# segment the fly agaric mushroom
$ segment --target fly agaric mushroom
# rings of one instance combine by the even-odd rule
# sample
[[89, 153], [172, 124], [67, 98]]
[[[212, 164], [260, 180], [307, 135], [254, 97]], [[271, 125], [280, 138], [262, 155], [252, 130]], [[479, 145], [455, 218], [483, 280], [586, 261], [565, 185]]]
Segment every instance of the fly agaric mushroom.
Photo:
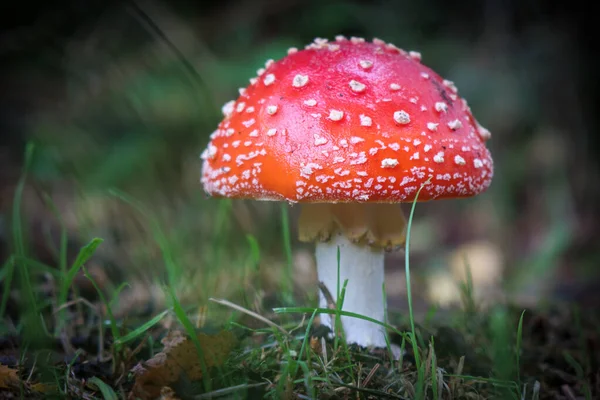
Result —
[[[370, 42], [357, 38], [339, 37], [333, 42], [318, 38], [303, 50], [290, 49], [287, 56], [276, 62], [270, 59], [246, 89], [241, 89], [239, 98], [223, 106], [224, 117], [203, 154], [202, 182], [206, 192], [212, 196], [302, 203], [298, 234], [302, 241], [315, 241], [318, 278], [337, 301], [338, 282], [348, 282], [343, 310], [385, 321], [385, 307], [383, 294], [385, 250], [403, 246], [405, 238], [405, 220], [398, 202], [413, 202], [418, 189], [423, 185], [418, 201], [474, 196], [488, 188], [492, 180], [493, 168], [491, 156], [484, 143], [490, 136], [490, 132], [477, 123], [465, 101], [458, 96], [456, 87], [420, 62], [421, 56], [416, 52], [407, 52], [377, 39]], [[347, 341], [363, 346], [385, 347], [384, 330], [379, 325], [356, 318], [341, 317]], [[321, 322], [331, 327], [331, 316], [324, 315]], [[327, 298], [321, 293], [321, 307], [327, 307]], [[340, 248], [339, 280], [337, 255]]]

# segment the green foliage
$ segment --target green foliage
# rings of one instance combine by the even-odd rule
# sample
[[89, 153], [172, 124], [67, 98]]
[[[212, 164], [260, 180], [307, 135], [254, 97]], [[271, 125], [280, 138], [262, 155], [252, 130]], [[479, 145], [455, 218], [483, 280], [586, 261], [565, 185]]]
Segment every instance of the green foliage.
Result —
[[89, 379], [89, 383], [90, 383], [98, 387], [102, 395], [104, 400], [116, 400], [119, 398], [113, 389], [108, 385], [100, 379], [96, 377], [93, 377]]
[[[66, 47], [60, 87], [67, 86], [66, 96], [27, 121], [36, 144], [27, 145], [22, 175], [16, 185], [8, 235], [12, 252], [0, 267], [0, 334], [23, 337], [20, 365], [55, 372], [54, 382], [63, 396], [83, 397], [73, 371], [90, 352], [70, 351], [67, 334], [98, 335], [98, 354], [89, 355], [88, 363], [107, 357], [142, 361], [158, 349], [166, 326], [181, 325], [192, 339], [196, 330], [188, 304], [205, 309], [208, 324], [227, 324], [243, 332], [246, 346], [213, 376], [204, 369], [202, 393], [195, 398], [258, 396], [316, 398], [321, 394], [361, 398], [541, 398], [556, 378], [536, 367], [552, 359], [555, 369], [586, 399], [594, 399], [594, 354], [587, 341], [599, 328], [593, 318], [569, 313], [559, 323], [568, 329], [550, 334], [574, 339], [557, 352], [535, 335], [532, 319], [550, 320], [542, 309], [515, 310], [500, 304], [488, 311], [480, 304], [471, 272], [479, 267], [468, 263], [467, 281], [462, 284], [462, 311], [451, 311], [431, 305], [423, 319], [415, 311], [423, 271], [411, 270], [411, 247], [425, 240], [427, 257], [417, 255], [425, 268], [451, 250], [441, 239], [423, 240], [444, 235], [446, 226], [464, 228], [465, 221], [478, 221], [499, 248], [508, 266], [508, 293], [521, 293], [559, 272], [561, 264], [597, 266], [596, 256], [567, 253], [576, 239], [574, 208], [578, 203], [568, 175], [569, 164], [551, 150], [564, 143], [543, 96], [554, 76], [566, 77], [552, 54], [569, 60], [567, 49], [553, 39], [557, 28], [539, 23], [518, 38], [502, 30], [503, 46], [497, 47], [494, 25], [482, 36], [478, 24], [460, 24], [451, 13], [459, 6], [413, 2], [333, 2], [248, 10], [234, 2], [224, 11], [235, 24], [208, 10], [185, 13], [173, 5], [152, 16], [139, 6], [99, 20]], [[266, 59], [282, 57], [290, 46], [300, 47], [317, 36], [330, 38], [339, 33], [381, 37], [407, 49], [421, 49], [426, 63], [459, 85], [481, 123], [490, 124], [496, 138], [490, 142], [499, 171], [488, 194], [462, 208], [453, 202], [446, 203], [444, 216], [433, 214], [429, 235], [415, 235], [415, 202], [410, 211], [405, 257], [408, 315], [381, 323], [389, 332], [385, 357], [346, 345], [340, 317], [366, 318], [341, 310], [345, 296], [361, 295], [346, 292], [346, 282], [337, 282], [338, 305], [335, 311], [313, 307], [310, 301], [295, 297], [293, 274], [295, 252], [306, 250], [294, 240], [294, 207], [203, 198], [198, 180], [201, 163], [197, 157], [221, 118], [219, 105], [233, 98]], [[128, 207], [118, 213], [96, 219], [88, 234], [65, 214], [90, 215], [102, 208], [93, 203], [82, 210], [42, 191], [43, 201], [59, 226], [56, 264], [36, 259], [30, 240], [29, 211], [24, 208], [27, 184], [35, 181], [45, 188], [59, 179], [75, 183], [78, 197], [92, 197], [108, 192]], [[164, 288], [167, 300], [153, 299], [150, 315], [119, 315], [120, 300], [134, 289], [134, 279]], [[113, 365], [113, 379], [96, 377], [87, 380], [94, 397], [124, 398], [119, 389], [130, 372]], [[333, 341], [315, 341], [314, 324], [320, 312], [334, 315], [338, 330]], [[217, 293], [242, 301], [255, 315], [235, 309], [228, 315], [205, 304]], [[106, 287], [92, 276], [90, 264], [93, 255], [123, 275], [107, 273], [114, 281]], [[58, 341], [64, 346], [66, 364], [43, 366], [47, 354], [36, 351]], [[94, 288], [94, 300], [83, 298], [75, 281], [83, 273]], [[269, 268], [280, 262], [284, 274], [267, 288]], [[87, 245], [70, 255], [67, 241], [72, 233]], [[6, 323], [15, 291], [20, 309], [17, 321]], [[247, 324], [256, 314], [273, 323], [266, 328]], [[50, 295], [40, 293], [42, 277], [54, 287]], [[392, 361], [392, 346], [400, 344], [400, 359]], [[522, 242], [540, 244], [523, 255]], [[45, 65], [49, 62], [40, 55], [27, 63]], [[527, 223], [541, 232], [527, 238]], [[46, 98], [46, 93], [36, 85], [34, 98]], [[522, 188], [533, 181], [536, 195]], [[195, 347], [201, 360], [203, 351], [196, 338]], [[568, 134], [569, 146], [580, 139]], [[124, 222], [135, 214], [135, 222]]]

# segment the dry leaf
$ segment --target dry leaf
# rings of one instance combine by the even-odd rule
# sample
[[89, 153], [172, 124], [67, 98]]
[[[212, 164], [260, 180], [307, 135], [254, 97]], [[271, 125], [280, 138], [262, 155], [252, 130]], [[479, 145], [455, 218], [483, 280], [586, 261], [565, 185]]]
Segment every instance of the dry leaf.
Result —
[[56, 386], [44, 383], [35, 383], [31, 385], [30, 386], [31, 390], [35, 392], [46, 394], [49, 394], [57, 391], [57, 387]]
[[180, 400], [180, 398], [176, 396], [174, 390], [169, 387], [164, 387], [161, 389], [160, 400]]
[[21, 381], [17, 369], [12, 368], [0, 364], [0, 391], [5, 390], [16, 392], [24, 389], [26, 393], [31, 393], [33, 392], [45, 394], [50, 394], [56, 391], [56, 386], [45, 383], [36, 383]]
[[[184, 375], [189, 381], [198, 381], [202, 379], [202, 367], [197, 350], [192, 340], [179, 331], [175, 331], [168, 334], [162, 341], [164, 347], [163, 351], [146, 361], [135, 366], [132, 371], [136, 378], [132, 393], [132, 395], [144, 399], [158, 398], [165, 387], [169, 387], [178, 381]], [[202, 333], [198, 335], [202, 350], [206, 367], [209, 369], [223, 364], [236, 343], [236, 337], [229, 331], [222, 331], [215, 335], [207, 335]]]
[[17, 370], [8, 367], [0, 364], [0, 389], [9, 389], [14, 388], [19, 386], [19, 379], [18, 375]]
[[320, 339], [318, 337], [312, 336], [310, 339], [310, 346], [314, 353], [316, 354], [321, 354], [322, 348]]

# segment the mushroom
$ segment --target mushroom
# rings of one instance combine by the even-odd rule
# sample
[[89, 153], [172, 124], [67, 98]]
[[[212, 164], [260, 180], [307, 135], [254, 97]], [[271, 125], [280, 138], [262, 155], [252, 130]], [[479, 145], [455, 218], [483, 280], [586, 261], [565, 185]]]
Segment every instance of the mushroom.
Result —
[[[287, 56], [278, 61], [269, 60], [247, 88], [240, 90], [240, 98], [223, 106], [224, 120], [219, 124], [203, 154], [202, 182], [207, 193], [213, 196], [302, 203], [298, 237], [303, 241], [315, 241], [318, 278], [337, 302], [338, 284], [348, 280], [343, 310], [363, 315], [381, 321], [386, 320], [383, 292], [385, 251], [403, 246], [405, 239], [405, 220], [399, 202], [413, 202], [418, 189], [422, 186], [418, 201], [474, 196], [488, 188], [494, 175], [491, 156], [484, 143], [491, 134], [475, 120], [466, 102], [459, 97], [455, 85], [420, 63], [420, 53], [404, 51], [379, 39], [368, 42], [363, 39], [338, 37], [332, 42], [319, 38], [302, 50], [290, 49]], [[381, 326], [361, 319], [341, 317], [347, 342], [364, 346], [385, 347], [385, 334]], [[321, 322], [331, 327], [332, 321], [330, 315], [322, 315]], [[327, 296], [321, 292], [321, 307], [327, 307]], [[340, 252], [338, 281], [338, 247]]]

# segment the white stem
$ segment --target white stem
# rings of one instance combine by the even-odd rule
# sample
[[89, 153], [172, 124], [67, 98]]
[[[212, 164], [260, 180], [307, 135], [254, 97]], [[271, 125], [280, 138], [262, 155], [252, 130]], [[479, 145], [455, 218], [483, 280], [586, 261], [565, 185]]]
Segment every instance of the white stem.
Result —
[[[374, 249], [367, 245], [354, 244], [341, 234], [335, 234], [328, 242], [316, 242], [316, 257], [318, 278], [328, 289], [333, 299], [337, 301], [338, 268], [337, 255], [337, 249], [340, 248], [340, 267], [339, 286], [340, 292], [345, 280], [348, 280], [342, 309], [384, 322], [385, 318], [385, 307], [382, 286], [384, 282], [384, 250]], [[341, 317], [347, 342], [365, 346], [386, 347], [384, 330], [382, 326], [360, 319], [349, 317]], [[332, 328], [332, 320], [336, 316], [329, 314], [321, 314], [321, 322]], [[327, 307], [327, 298], [320, 292], [320, 307]]]

